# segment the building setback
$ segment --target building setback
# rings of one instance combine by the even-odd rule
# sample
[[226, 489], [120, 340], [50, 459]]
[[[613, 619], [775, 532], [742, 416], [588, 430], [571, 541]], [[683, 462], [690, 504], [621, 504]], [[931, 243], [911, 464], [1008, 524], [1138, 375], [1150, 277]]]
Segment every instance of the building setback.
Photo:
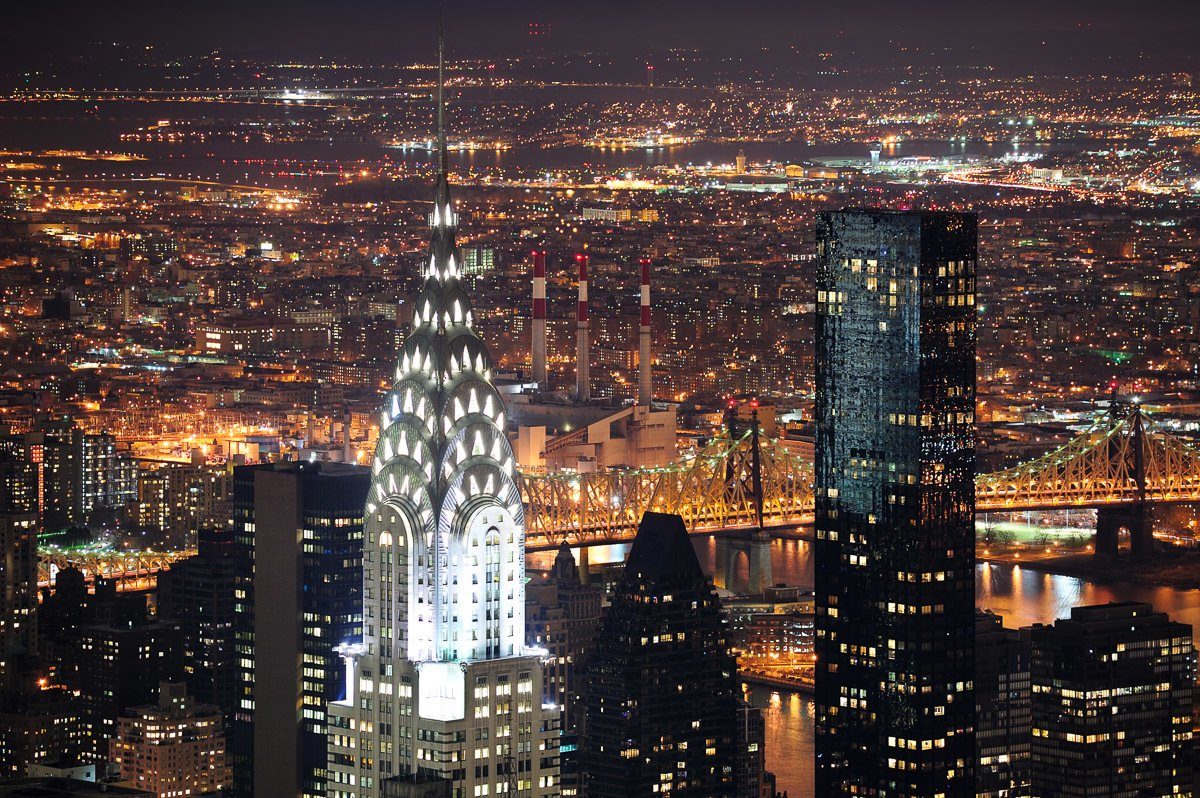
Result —
[[976, 218], [971, 214], [850, 210], [822, 214], [817, 226], [816, 573], [816, 787], [817, 795], [974, 796], [974, 467]]
[[234, 716], [231, 751], [233, 795], [326, 796], [326, 704], [342, 697], [341, 662], [335, 647], [361, 636], [363, 509], [371, 476], [368, 468], [338, 463], [289, 463], [234, 468], [234, 636], [240, 692]]
[[1167, 615], [1138, 602], [1072, 608], [1071, 617], [1031, 628], [1031, 663], [1033, 795], [1092, 796], [1191, 795], [1193, 780], [1192, 705], [1197, 669], [1191, 626], [1170, 621]]
[[107, 762], [109, 741], [116, 733], [118, 717], [126, 708], [152, 702], [159, 681], [179, 679], [182, 668], [182, 648], [179, 627], [170, 623], [147, 621], [144, 606], [139, 610], [125, 610], [110, 621], [81, 626], [77, 633], [77, 671], [69, 683], [78, 690], [84, 734], [83, 761]]
[[584, 710], [580, 755], [585, 795], [594, 798], [647, 796], [660, 791], [681, 798], [735, 798], [738, 794], [736, 772], [739, 759], [736, 662], [730, 652], [717, 596], [700, 565], [680, 516], [646, 512], [590, 655], [581, 698]]

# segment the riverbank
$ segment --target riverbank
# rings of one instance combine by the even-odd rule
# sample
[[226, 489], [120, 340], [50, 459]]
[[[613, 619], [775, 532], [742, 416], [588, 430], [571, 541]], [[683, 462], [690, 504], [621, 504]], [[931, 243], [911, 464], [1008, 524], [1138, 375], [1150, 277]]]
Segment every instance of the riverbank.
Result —
[[1098, 558], [1089, 552], [1047, 556], [1018, 551], [979, 555], [980, 562], [1019, 566], [1030, 570], [1085, 579], [1100, 583], [1129, 583], [1185, 590], [1200, 589], [1200, 550], [1165, 550], [1150, 557], [1135, 558], [1127, 553], [1115, 558]]
[[811, 682], [807, 681], [785, 679], [762, 674], [754, 671], [738, 670], [738, 680], [751, 684], [771, 687], [811, 694], [814, 690], [814, 686]]

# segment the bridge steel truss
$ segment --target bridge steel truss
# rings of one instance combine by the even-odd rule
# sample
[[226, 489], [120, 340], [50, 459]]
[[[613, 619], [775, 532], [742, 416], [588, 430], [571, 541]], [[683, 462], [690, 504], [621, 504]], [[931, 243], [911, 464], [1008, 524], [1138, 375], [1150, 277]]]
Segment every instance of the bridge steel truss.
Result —
[[976, 511], [996, 511], [1085, 507], [1090, 508], [1138, 504], [1200, 502], [1200, 450], [1169, 433], [1153, 420], [1138, 406], [1121, 406], [1101, 417], [1088, 429], [1061, 447], [1036, 459], [1002, 471], [979, 476], [976, 481]]
[[[694, 457], [663, 468], [579, 474], [522, 475], [521, 488], [526, 502], [529, 549], [550, 548], [565, 540], [575, 546], [631, 539], [643, 511], [679, 512], [691, 530], [700, 533], [740, 527], [794, 526], [811, 520], [813, 511], [813, 469], [771, 438], [760, 437], [763, 510], [760, 523], [756, 519], [752, 485], [753, 433], [748, 431], [731, 443], [730, 437], [718, 438]], [[1200, 450], [1167, 431], [1138, 406], [1119, 404], [1062, 447], [1013, 468], [976, 477], [976, 511], [984, 512], [1141, 506], [1157, 503], [1200, 503]]]
[[58, 571], [71, 567], [80, 570], [89, 584], [97, 578], [113, 580], [119, 590], [137, 590], [155, 587], [158, 573], [169, 569], [172, 563], [196, 554], [196, 550], [186, 550], [155, 552], [151, 551], [82, 553], [52, 550], [40, 552], [38, 571], [39, 588], [51, 585]]
[[[730, 529], [787, 528], [811, 522], [813, 511], [813, 467], [776, 441], [752, 429], [717, 437], [692, 456], [665, 467], [585, 473], [518, 474], [518, 484], [526, 506], [527, 549], [552, 549], [565, 541], [572, 545], [588, 545], [631, 540], [645, 510], [680, 513], [690, 530], [700, 534]], [[985, 512], [1081, 508], [1144, 507], [1157, 503], [1200, 503], [1200, 449], [1169, 433], [1138, 406], [1118, 405], [1070, 442], [1030, 462], [976, 478], [976, 511]], [[56, 570], [74, 565], [90, 580], [97, 576], [116, 580], [121, 590], [153, 586], [158, 572], [195, 551], [82, 554], [50, 551], [41, 554], [38, 584], [46, 586]], [[762, 492], [756, 497], [755, 456]]]
[[[680, 513], [689, 529], [699, 532], [736, 528], [796, 526], [812, 519], [812, 467], [774, 440], [748, 430], [733, 440], [727, 435], [716, 438], [695, 454], [669, 466], [588, 473], [520, 474], [519, 485], [526, 505], [527, 547], [532, 550], [553, 548], [566, 541], [574, 546], [631, 540], [644, 511]], [[761, 511], [754, 488], [755, 456], [761, 485]]]

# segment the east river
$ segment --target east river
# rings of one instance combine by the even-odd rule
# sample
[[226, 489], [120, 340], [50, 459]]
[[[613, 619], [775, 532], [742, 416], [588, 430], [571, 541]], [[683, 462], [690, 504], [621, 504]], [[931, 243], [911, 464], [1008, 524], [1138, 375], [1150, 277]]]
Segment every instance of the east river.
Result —
[[[1017, 566], [982, 563], [977, 566], [976, 594], [978, 606], [1002, 614], [1006, 626], [1017, 627], [1065, 617], [1073, 606], [1121, 601], [1142, 601], [1168, 613], [1175, 620], [1193, 625], [1193, 630], [1200, 630], [1200, 590], [1185, 590], [1118, 582], [1101, 584], [1072, 577], [1038, 572]], [[813, 705], [808, 694], [747, 685], [747, 697], [754, 705], [764, 708], [768, 768], [776, 774], [778, 790], [788, 792], [790, 798], [811, 798], [813, 794]], [[804, 541], [777, 540], [772, 543], [773, 581], [812, 589], [813, 583], [812, 546]], [[623, 560], [629, 546], [594, 547], [588, 555], [592, 565]], [[711, 574], [716, 550], [715, 538], [696, 537], [693, 542], [702, 565]], [[532, 555], [541, 567], [545, 555]]]

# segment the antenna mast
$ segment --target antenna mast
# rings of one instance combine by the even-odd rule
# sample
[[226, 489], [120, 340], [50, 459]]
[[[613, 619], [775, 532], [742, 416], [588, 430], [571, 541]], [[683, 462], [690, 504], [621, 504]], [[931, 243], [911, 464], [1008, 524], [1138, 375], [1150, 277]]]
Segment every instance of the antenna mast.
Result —
[[444, 22], [439, 14], [438, 53], [437, 84], [437, 118], [439, 161], [440, 174], [444, 176], [448, 173], [447, 146], [446, 141], [444, 110], [445, 106], [444, 93]]

